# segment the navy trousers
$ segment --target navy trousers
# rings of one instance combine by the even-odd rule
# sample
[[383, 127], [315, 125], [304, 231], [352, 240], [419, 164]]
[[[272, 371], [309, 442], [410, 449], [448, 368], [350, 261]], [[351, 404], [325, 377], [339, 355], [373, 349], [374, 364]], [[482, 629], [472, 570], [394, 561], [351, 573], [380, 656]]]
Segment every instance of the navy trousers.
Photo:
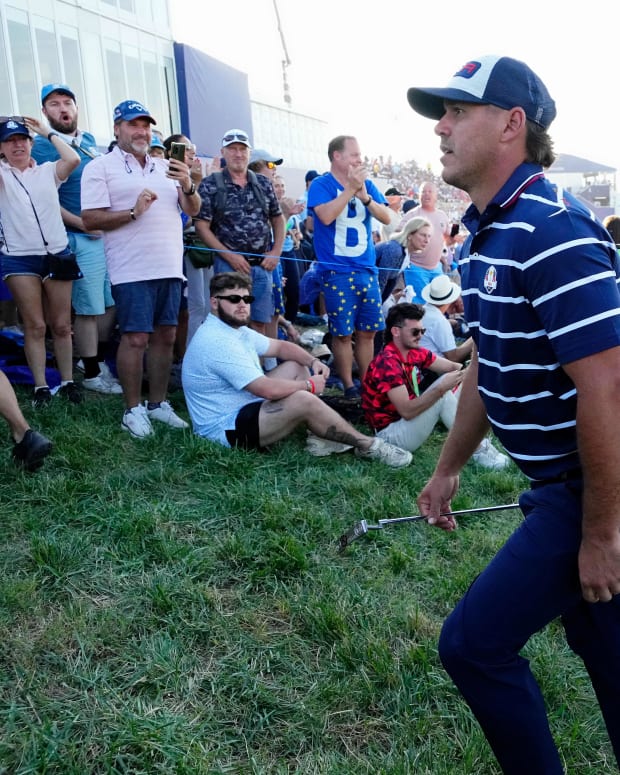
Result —
[[582, 597], [579, 583], [577, 558], [581, 537], [581, 482], [570, 482], [539, 487], [522, 494], [520, 504], [526, 518], [483, 572], [477, 578], [444, 624], [439, 645], [441, 660], [478, 720], [504, 772], [510, 775], [559, 775], [565, 772], [549, 728], [542, 694], [526, 660], [519, 653], [531, 636], [557, 617], [561, 619], [570, 648], [583, 660], [594, 687], [616, 758], [620, 765], [620, 594], [608, 603], [587, 604]]

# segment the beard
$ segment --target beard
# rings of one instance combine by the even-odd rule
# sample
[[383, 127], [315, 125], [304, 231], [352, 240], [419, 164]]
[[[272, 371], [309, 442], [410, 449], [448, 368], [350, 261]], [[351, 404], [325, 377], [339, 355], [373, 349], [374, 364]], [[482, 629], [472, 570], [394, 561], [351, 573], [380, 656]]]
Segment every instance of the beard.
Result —
[[48, 118], [48, 122], [52, 130], [69, 135], [75, 134], [77, 130], [77, 115], [76, 117], [67, 119], [63, 121], [60, 121]]
[[222, 301], [218, 300], [218, 316], [220, 320], [234, 328], [237, 328], [248, 325], [250, 318], [250, 309], [246, 306], [246, 314], [244, 319], [231, 315], [224, 310]]

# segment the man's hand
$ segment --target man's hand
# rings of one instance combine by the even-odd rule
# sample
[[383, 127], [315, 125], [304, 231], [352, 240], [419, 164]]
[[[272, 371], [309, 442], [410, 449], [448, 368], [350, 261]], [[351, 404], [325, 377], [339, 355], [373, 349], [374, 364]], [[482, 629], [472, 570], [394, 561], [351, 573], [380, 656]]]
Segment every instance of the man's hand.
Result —
[[133, 208], [135, 216], [138, 217], [149, 209], [153, 202], [157, 200], [158, 196], [154, 191], [145, 188], [139, 195]]
[[187, 191], [191, 188], [192, 184], [189, 167], [183, 162], [179, 160], [170, 158], [167, 173], [167, 177], [176, 181], [180, 184], [182, 190]]
[[451, 511], [451, 499], [457, 492], [459, 485], [459, 476], [442, 476], [434, 475], [425, 486], [418, 497], [417, 502], [421, 515], [428, 517], [428, 523], [447, 531], [452, 531], [458, 527], [454, 517], [440, 517], [439, 514]]
[[355, 195], [360, 195], [362, 192], [362, 197], [366, 199], [368, 198], [365, 188], [365, 181], [367, 177], [367, 168], [363, 165], [358, 166], [350, 166], [348, 172], [348, 184], [350, 188]]
[[601, 602], [609, 602], [614, 595], [620, 594], [620, 531], [608, 539], [594, 538], [584, 532], [578, 558], [579, 573], [583, 596], [584, 600], [590, 603]]
[[242, 254], [232, 252], [225, 255], [220, 254], [223, 259], [231, 266], [234, 271], [247, 275], [251, 275], [251, 269], [250, 265]]
[[320, 395], [325, 390], [326, 382], [326, 377], [321, 374], [316, 373], [309, 378], [314, 382], [315, 390], [316, 395]]
[[320, 375], [326, 380], [329, 376], [331, 372], [328, 366], [319, 359], [315, 359], [312, 363], [311, 367], [314, 375]]
[[464, 370], [455, 370], [443, 374], [432, 384], [429, 390], [433, 390], [436, 389], [441, 391], [442, 395], [460, 385], [465, 375]]
[[261, 263], [260, 266], [267, 271], [272, 271], [278, 266], [279, 262], [279, 256], [270, 255], [266, 254], [265, 257]]

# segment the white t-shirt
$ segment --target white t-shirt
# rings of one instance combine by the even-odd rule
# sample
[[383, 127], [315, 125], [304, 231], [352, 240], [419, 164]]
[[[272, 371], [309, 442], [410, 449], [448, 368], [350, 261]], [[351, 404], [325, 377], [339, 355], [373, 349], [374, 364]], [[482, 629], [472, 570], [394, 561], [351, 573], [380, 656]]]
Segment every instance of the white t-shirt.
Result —
[[442, 313], [438, 307], [432, 304], [424, 304], [425, 314], [420, 324], [427, 330], [421, 339], [420, 346], [427, 349], [440, 356], [444, 356], [445, 352], [452, 350], [456, 348], [456, 343], [452, 327], [449, 321]]
[[[36, 255], [44, 255], [48, 252], [57, 253], [67, 247], [67, 236], [61, 215], [57, 189], [64, 180], [60, 180], [56, 174], [56, 162], [48, 162], [38, 165], [34, 163], [22, 172], [11, 166], [3, 158], [0, 162], [0, 221], [2, 226], [4, 241], [2, 252], [11, 256]], [[41, 227], [37, 224], [37, 217]]]
[[182, 223], [178, 202], [178, 185], [166, 176], [168, 161], [147, 156], [144, 168], [133, 155], [126, 153], [117, 146], [109, 153], [94, 159], [84, 168], [81, 183], [81, 210], [108, 208], [112, 211], [129, 210], [135, 206], [138, 196], [145, 188], [156, 192], [157, 198], [143, 214], [122, 227], [104, 232], [104, 247], [111, 284], [170, 278], [183, 278], [182, 265], [183, 248]]
[[209, 314], [190, 341], [183, 359], [182, 372], [182, 381], [185, 398], [195, 433], [230, 447], [225, 431], [234, 428], [237, 415], [242, 407], [252, 402], [263, 400], [243, 388], [265, 374], [258, 359], [268, 350], [271, 340], [246, 326], [236, 329], [223, 322], [216, 316]]

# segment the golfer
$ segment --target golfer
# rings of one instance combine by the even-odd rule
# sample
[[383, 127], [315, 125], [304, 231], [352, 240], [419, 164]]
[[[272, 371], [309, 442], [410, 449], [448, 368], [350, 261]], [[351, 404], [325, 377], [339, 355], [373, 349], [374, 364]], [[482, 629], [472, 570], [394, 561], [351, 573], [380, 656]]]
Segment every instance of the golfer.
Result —
[[459, 486], [459, 473], [490, 426], [532, 485], [519, 501], [526, 519], [475, 581], [444, 624], [439, 646], [442, 662], [474, 712], [505, 774], [558, 775], [564, 771], [549, 728], [541, 691], [520, 651], [532, 635], [560, 616], [571, 648], [581, 657], [590, 676], [616, 756], [620, 763], [620, 308], [618, 259], [607, 233], [589, 211], [546, 179], [543, 171], [555, 160], [548, 129], [557, 112], [543, 81], [524, 63], [506, 57], [484, 56], [466, 63], [445, 88], [410, 88], [408, 101], [416, 112], [437, 121], [444, 181], [466, 191], [473, 201], [463, 220], [472, 236], [461, 266], [465, 311], [475, 345], [471, 364], [463, 381], [456, 418], [432, 476], [417, 499], [422, 513], [444, 530], [454, 530], [454, 518], [442, 517]]

